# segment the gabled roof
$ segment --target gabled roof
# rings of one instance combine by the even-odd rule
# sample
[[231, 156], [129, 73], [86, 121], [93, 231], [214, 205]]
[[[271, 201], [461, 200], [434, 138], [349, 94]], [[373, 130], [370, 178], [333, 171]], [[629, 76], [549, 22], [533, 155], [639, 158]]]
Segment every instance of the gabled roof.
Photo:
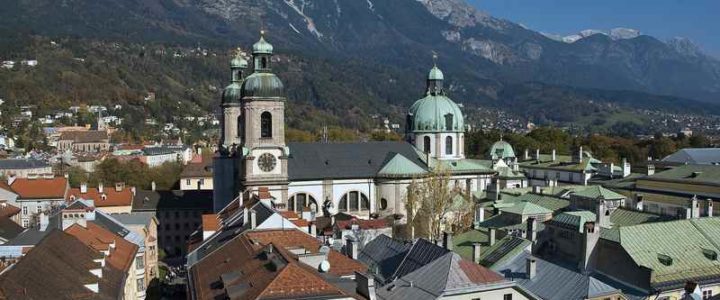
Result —
[[708, 165], [720, 163], [720, 148], [684, 148], [662, 159], [662, 161], [669, 162], [679, 163], [684, 164], [699, 164]]
[[416, 163], [410, 160], [401, 154], [397, 153], [381, 168], [377, 175], [383, 177], [410, 177], [425, 174], [428, 172], [422, 167], [421, 167]]
[[526, 268], [527, 259], [531, 257], [529, 252], [525, 251], [503, 265], [492, 268], [503, 274], [507, 279], [511, 279], [526, 290], [542, 299], [553, 299], [582, 300], [592, 298], [599, 298], [622, 293], [621, 291], [601, 281], [596, 277], [582, 274], [568, 267], [549, 262], [539, 258], [534, 258], [536, 261], [536, 274], [534, 278], [530, 279], [527, 277]]
[[511, 213], [519, 215], [528, 215], [547, 214], [551, 214], [553, 211], [538, 205], [528, 202], [522, 201], [512, 206], [501, 208], [500, 210], [507, 213]]
[[91, 248], [98, 252], [108, 250], [110, 251], [110, 255], [105, 257], [107, 263], [115, 268], [126, 272], [134, 266], [135, 256], [138, 250], [138, 246], [133, 244], [122, 237], [115, 234], [97, 225], [93, 222], [88, 222], [86, 227], [76, 224], [67, 228], [65, 232], [77, 238]]
[[105, 143], [109, 141], [109, 137], [107, 131], [90, 130], [88, 131], [70, 131], [62, 132], [60, 138], [61, 141], [69, 140], [78, 143]]
[[641, 179], [644, 180], [664, 181], [701, 183], [720, 184], [720, 166], [710, 165], [682, 165], [652, 175]]
[[390, 279], [399, 278], [404, 276], [424, 266], [449, 252], [449, 250], [432, 243], [424, 239], [417, 239], [413, 242], [412, 246]]
[[509, 259], [513, 258], [531, 245], [531, 241], [524, 239], [509, 235], [498, 241], [493, 245], [482, 251], [480, 258], [480, 263], [487, 267], [491, 267], [503, 264]]
[[586, 188], [575, 192], [573, 195], [586, 198], [598, 199], [607, 200], [617, 200], [626, 199], [627, 197], [598, 185], [593, 185], [595, 186], [590, 186]]
[[610, 222], [615, 226], [629, 226], [653, 222], [663, 221], [667, 221], [673, 219], [667, 216], [663, 216], [645, 212], [631, 210], [624, 208], [618, 208], [613, 211], [610, 216]]
[[0, 239], [9, 240], [16, 237], [19, 234], [24, 231], [24, 228], [13, 221], [7, 217], [0, 217]]
[[586, 222], [593, 222], [597, 219], [595, 213], [588, 211], [573, 211], [569, 212], [564, 212], [557, 215], [547, 223], [551, 224], [572, 229], [581, 232], [583, 231], [583, 227]]
[[29, 179], [25, 178], [17, 178], [10, 186], [15, 193], [19, 195], [19, 200], [30, 199], [65, 199], [65, 195], [68, 187], [68, 179], [63, 177], [55, 177], [50, 179], [44, 178]]
[[456, 253], [449, 252], [384, 287], [376, 289], [380, 298], [397, 300], [404, 299], [412, 300], [429, 299], [435, 299], [456, 294], [464, 294], [497, 288], [497, 284], [505, 283], [508, 287], [511, 283], [506, 281], [503, 277], [492, 271], [470, 261], [464, 260]]

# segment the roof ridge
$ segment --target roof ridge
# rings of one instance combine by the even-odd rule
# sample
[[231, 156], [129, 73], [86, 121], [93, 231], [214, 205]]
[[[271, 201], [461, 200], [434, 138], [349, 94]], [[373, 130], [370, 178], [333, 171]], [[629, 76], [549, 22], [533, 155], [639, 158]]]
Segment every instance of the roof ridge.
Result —
[[698, 230], [703, 237], [712, 245], [716, 248], [715, 250], [719, 252], [720, 252], [720, 245], [717, 244], [705, 231], [696, 224], [696, 220], [698, 219], [690, 219], [690, 222], [692, 226]]

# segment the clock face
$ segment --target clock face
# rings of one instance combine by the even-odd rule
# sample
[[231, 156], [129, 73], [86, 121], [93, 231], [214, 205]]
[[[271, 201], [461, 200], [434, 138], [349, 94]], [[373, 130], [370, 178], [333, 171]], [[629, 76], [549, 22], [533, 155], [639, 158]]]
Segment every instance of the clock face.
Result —
[[269, 172], [273, 170], [276, 166], [277, 162], [277, 160], [275, 156], [269, 153], [264, 153], [259, 157], [258, 161], [258, 165], [261, 170], [265, 172]]

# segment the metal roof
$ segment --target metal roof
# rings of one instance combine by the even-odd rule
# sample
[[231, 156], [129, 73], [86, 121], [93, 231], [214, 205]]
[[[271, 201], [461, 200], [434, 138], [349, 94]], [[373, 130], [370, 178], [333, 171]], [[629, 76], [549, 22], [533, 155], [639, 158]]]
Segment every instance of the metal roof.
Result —
[[519, 215], [530, 215], [545, 214], [549, 214], [553, 212], [553, 211], [533, 203], [522, 201], [510, 207], [505, 207], [500, 209], [502, 212], [511, 213]]
[[410, 243], [405, 243], [382, 234], [377, 237], [363, 247], [358, 256], [359, 261], [367, 265], [378, 281], [384, 283], [389, 281], [412, 246]]
[[586, 198], [609, 200], [627, 199], [625, 196], [610, 190], [598, 185], [590, 186], [584, 189], [574, 192], [573, 195]]
[[685, 164], [698, 164], [707, 165], [720, 164], [720, 148], [684, 148], [662, 159], [662, 161], [667, 162], [671, 162]]
[[588, 211], [574, 211], [570, 212], [564, 212], [557, 215], [550, 220], [549, 223], [552, 224], [571, 228], [580, 232], [583, 232], [583, 227], [586, 222], [591, 222], [596, 220], [596, 216], [595, 213]]
[[620, 290], [605, 283], [594, 276], [584, 275], [575, 270], [571, 267], [552, 263], [542, 259], [535, 257], [536, 263], [536, 276], [529, 280], [526, 270], [527, 259], [531, 257], [530, 252], [524, 251], [521, 254], [515, 257], [506, 264], [501, 266], [495, 267], [493, 269], [503, 274], [506, 278], [514, 281], [520, 286], [543, 299], [583, 300], [590, 298], [598, 298], [622, 292]]
[[425, 174], [427, 173], [427, 170], [416, 163], [410, 160], [401, 154], [397, 153], [384, 165], [377, 175], [383, 177], [406, 177]]
[[31, 159], [0, 159], [0, 169], [7, 170], [31, 169], [40, 168], [45, 168], [50, 166], [47, 162], [39, 160]]

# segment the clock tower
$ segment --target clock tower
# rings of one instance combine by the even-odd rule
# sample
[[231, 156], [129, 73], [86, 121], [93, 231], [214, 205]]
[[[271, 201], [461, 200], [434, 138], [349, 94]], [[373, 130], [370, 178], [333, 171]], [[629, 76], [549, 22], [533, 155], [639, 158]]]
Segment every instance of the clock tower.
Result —
[[251, 193], [257, 193], [260, 187], [267, 187], [271, 195], [279, 202], [284, 202], [288, 196], [288, 171], [287, 167], [288, 149], [285, 143], [285, 134], [284, 115], [286, 99], [283, 82], [272, 72], [272, 62], [273, 46], [264, 39], [264, 33], [261, 32], [260, 40], [253, 45], [252, 57], [253, 65], [253, 73], [243, 80], [241, 88], [241, 114], [239, 122], [241, 149], [239, 177], [241, 192], [245, 192], [247, 197]]

